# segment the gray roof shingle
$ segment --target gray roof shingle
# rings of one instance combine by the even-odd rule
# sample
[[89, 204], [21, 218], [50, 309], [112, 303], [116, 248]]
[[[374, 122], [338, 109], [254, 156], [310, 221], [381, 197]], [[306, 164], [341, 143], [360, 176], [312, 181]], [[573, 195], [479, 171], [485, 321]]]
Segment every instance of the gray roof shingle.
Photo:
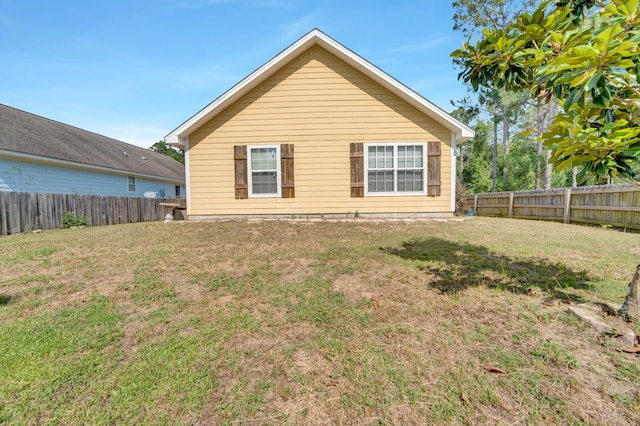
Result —
[[182, 164], [168, 156], [55, 121], [4, 105], [0, 103], [0, 149], [89, 165], [155, 176], [181, 182], [185, 180], [185, 170]]

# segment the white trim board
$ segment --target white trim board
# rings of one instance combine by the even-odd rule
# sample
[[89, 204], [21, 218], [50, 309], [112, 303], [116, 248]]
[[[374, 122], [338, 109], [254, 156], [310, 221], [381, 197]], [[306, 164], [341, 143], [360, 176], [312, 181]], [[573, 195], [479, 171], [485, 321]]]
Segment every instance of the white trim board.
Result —
[[457, 142], [461, 143], [474, 136], [474, 131], [425, 98], [415, 92], [366, 60], [319, 30], [314, 29], [295, 42], [194, 115], [166, 136], [164, 141], [173, 146], [184, 148], [186, 139], [192, 132], [211, 119], [255, 87], [270, 77], [304, 51], [315, 45], [322, 47], [419, 110], [452, 131], [456, 136]]

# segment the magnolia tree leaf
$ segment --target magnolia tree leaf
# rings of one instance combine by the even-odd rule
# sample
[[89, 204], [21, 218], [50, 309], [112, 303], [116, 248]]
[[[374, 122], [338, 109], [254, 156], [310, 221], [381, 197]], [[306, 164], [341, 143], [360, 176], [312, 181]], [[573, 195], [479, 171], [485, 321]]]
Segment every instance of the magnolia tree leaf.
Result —
[[637, 27], [638, 7], [640, 0], [561, 0], [544, 2], [531, 14], [522, 14], [515, 23], [500, 30], [483, 31], [484, 38], [472, 46], [468, 44], [453, 54], [463, 67], [460, 77], [478, 90], [482, 87], [499, 88], [516, 91], [529, 90], [535, 95], [544, 91], [558, 100], [563, 109], [552, 121], [547, 132], [541, 136], [545, 146], [553, 150], [551, 161], [561, 168], [580, 165], [585, 170], [603, 178], [619, 175], [633, 178], [633, 163], [637, 161], [640, 143], [640, 31]]

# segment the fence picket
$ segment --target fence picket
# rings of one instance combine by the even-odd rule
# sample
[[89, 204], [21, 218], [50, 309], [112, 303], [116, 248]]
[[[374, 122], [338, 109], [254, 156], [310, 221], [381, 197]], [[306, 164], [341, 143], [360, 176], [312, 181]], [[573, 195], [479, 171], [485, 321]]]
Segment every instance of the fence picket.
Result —
[[8, 197], [6, 192], [0, 192], [0, 235], [8, 235]]
[[547, 220], [568, 223], [582, 223], [608, 225], [623, 228], [640, 229], [640, 185], [612, 185], [604, 186], [565, 188], [542, 190], [476, 194], [464, 196], [468, 203], [473, 203], [476, 215], [483, 216], [510, 217], [525, 219]]
[[164, 219], [165, 209], [158, 203], [163, 202], [181, 203], [182, 208], [186, 208], [186, 201], [182, 199], [155, 199], [128, 197], [116, 197], [88, 195], [34, 193], [25, 193], [0, 191], [0, 235], [6, 235], [27, 232], [37, 229], [44, 230], [62, 228], [62, 215], [66, 212], [71, 212], [77, 216], [87, 216], [88, 226], [96, 226], [145, 221], [159, 221]]

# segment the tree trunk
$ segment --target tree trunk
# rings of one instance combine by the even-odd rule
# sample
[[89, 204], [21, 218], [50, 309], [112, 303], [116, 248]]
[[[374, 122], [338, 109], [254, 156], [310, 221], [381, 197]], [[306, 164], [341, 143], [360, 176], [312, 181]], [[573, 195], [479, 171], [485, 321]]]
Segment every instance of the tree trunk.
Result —
[[577, 188], [577, 177], [578, 171], [577, 167], [574, 166], [572, 169], [572, 181], [571, 186], [575, 188], [576, 186]]
[[542, 98], [538, 96], [536, 105], [537, 119], [536, 125], [537, 137], [536, 152], [537, 156], [536, 173], [536, 180], [535, 185], [536, 189], [541, 189], [542, 185], [542, 164], [543, 148], [541, 140], [541, 136], [544, 129], [544, 114], [543, 109]]
[[498, 138], [497, 132], [498, 134], [497, 128], [498, 126], [496, 118], [494, 117], [494, 129], [493, 152], [493, 164], [492, 169], [493, 183], [492, 192], [496, 192], [497, 188], [497, 166], [498, 148], [497, 144]]
[[630, 284], [629, 283], [628, 293], [622, 306], [619, 312], [620, 315], [628, 321], [636, 320], [640, 320], [640, 295], [637, 287], [640, 285], [640, 264], [638, 264], [636, 271]]
[[544, 189], [551, 189], [552, 167], [550, 163], [551, 154], [552, 154], [551, 150], [546, 150], [545, 157], [545, 163], [544, 184]]
[[463, 173], [464, 171], [464, 156], [462, 146], [460, 146], [459, 149], [460, 160], [459, 171], [459, 180], [463, 185], [464, 183]]
[[503, 118], [502, 122], [503, 128], [503, 134], [502, 132], [504, 158], [503, 175], [503, 188], [507, 188], [508, 176], [508, 156], [510, 148], [510, 132], [509, 134], [510, 126], [510, 121], [507, 112], [506, 107], [503, 107]]
[[[544, 189], [551, 189], [552, 170], [552, 166], [550, 160], [552, 154], [551, 150], [546, 150], [545, 167], [545, 178]], [[545, 121], [552, 118], [556, 116], [557, 112], [557, 103], [555, 102], [548, 103], [547, 111], [545, 111], [544, 118], [542, 125], [542, 131], [546, 130], [547, 126]]]

